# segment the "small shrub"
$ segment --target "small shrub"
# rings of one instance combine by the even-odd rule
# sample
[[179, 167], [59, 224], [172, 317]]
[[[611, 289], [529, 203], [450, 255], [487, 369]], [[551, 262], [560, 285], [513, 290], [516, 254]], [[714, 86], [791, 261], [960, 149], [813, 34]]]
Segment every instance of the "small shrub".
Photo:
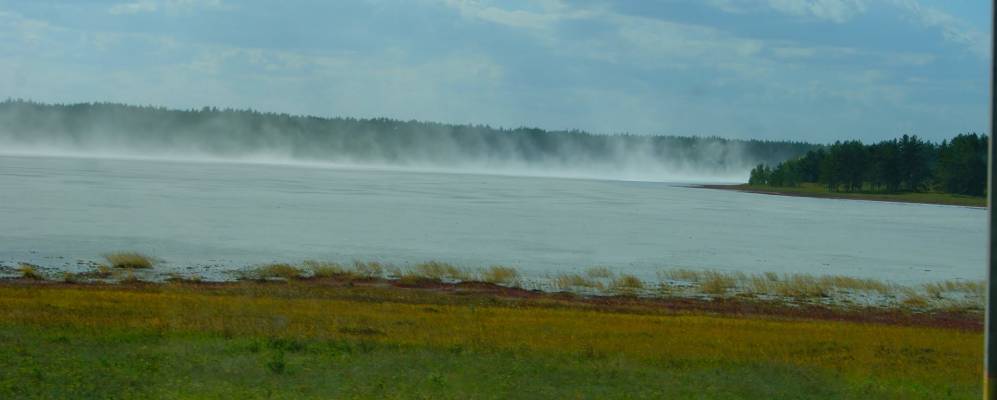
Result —
[[497, 266], [491, 266], [482, 273], [482, 279], [483, 281], [495, 284], [511, 285], [517, 282], [519, 278], [519, 274], [517, 270], [511, 267]]
[[152, 268], [155, 262], [149, 257], [140, 253], [134, 252], [117, 252], [104, 255], [104, 258], [110, 263], [113, 268], [132, 269], [145, 269]]
[[37, 267], [30, 264], [23, 263], [19, 265], [18, 270], [22, 279], [35, 280], [45, 280], [44, 276], [38, 271]]

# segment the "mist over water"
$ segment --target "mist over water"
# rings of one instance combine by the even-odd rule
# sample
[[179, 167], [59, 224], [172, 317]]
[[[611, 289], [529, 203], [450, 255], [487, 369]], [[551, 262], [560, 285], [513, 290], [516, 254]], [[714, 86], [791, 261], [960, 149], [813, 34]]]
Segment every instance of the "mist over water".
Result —
[[715, 138], [628, 135], [597, 135], [576, 131], [548, 131], [530, 128], [510, 129], [383, 119], [320, 118], [245, 111], [207, 109], [186, 111], [107, 104], [49, 105], [18, 101], [0, 102], [0, 153], [6, 154], [276, 164], [307, 166], [401, 170], [644, 181], [679, 182], [744, 182], [750, 169], [758, 163], [774, 163], [800, 155], [814, 146], [801, 143], [730, 140]]
[[373, 260], [404, 266], [433, 259], [470, 267], [500, 264], [517, 268], [529, 279], [601, 266], [654, 281], [658, 270], [669, 268], [718, 269], [723, 271], [836, 274], [912, 283], [953, 279], [981, 279], [985, 257], [985, 211], [974, 208], [771, 196], [683, 187], [661, 183], [313, 168], [222, 163], [209, 164], [126, 160], [0, 156], [0, 187], [13, 189], [0, 191], [0, 270], [25, 262], [59, 270], [85, 272], [108, 251], [138, 251], [164, 260], [154, 273], [195, 272], [209, 278], [225, 278], [227, 272], [267, 262], [297, 262], [307, 259], [334, 261]]

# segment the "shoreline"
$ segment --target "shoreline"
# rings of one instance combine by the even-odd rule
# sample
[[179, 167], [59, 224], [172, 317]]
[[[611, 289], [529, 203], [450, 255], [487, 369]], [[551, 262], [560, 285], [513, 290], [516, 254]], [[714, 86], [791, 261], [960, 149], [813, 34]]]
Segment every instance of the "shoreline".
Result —
[[573, 291], [549, 291], [476, 280], [450, 282], [424, 277], [408, 280], [400, 280], [377, 277], [363, 277], [345, 274], [332, 276], [271, 277], [230, 281], [207, 281], [185, 278], [176, 278], [165, 281], [147, 281], [132, 275], [120, 280], [64, 281], [29, 278], [0, 278], [0, 291], [15, 289], [48, 290], [81, 290], [90, 292], [125, 291], [145, 292], [178, 291], [206, 294], [257, 293], [265, 297], [281, 297], [275, 293], [285, 291], [296, 297], [311, 297], [319, 293], [346, 300], [364, 297], [369, 300], [374, 296], [385, 302], [411, 303], [427, 297], [445, 303], [476, 303], [522, 307], [561, 308], [625, 314], [650, 315], [704, 315], [728, 318], [769, 318], [794, 321], [822, 321], [949, 329], [974, 332], [982, 331], [983, 321], [981, 310], [971, 307], [905, 307], [847, 302], [824, 302], [792, 298], [775, 298], [738, 293], [715, 296], [702, 293], [698, 295], [669, 294], [649, 296], [630, 290], [598, 294]]
[[751, 186], [747, 184], [698, 184], [685, 186], [692, 188], [733, 191], [749, 193], [782, 196], [832, 199], [843, 200], [858, 200], [884, 202], [953, 206], [980, 209], [986, 209], [986, 198], [964, 197], [951, 197], [931, 199], [917, 198], [905, 198], [903, 194], [887, 194], [852, 192], [829, 192], [825, 191], [819, 192], [801, 190], [801, 188], [787, 188]]

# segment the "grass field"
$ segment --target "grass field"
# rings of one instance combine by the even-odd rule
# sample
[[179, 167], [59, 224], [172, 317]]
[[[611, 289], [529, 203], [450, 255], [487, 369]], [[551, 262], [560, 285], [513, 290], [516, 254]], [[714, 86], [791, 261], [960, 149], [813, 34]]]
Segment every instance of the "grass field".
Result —
[[917, 193], [907, 192], [893, 194], [870, 191], [843, 192], [830, 192], [825, 185], [812, 183], [804, 183], [797, 187], [775, 187], [764, 185], [705, 185], [701, 187], [716, 189], [736, 190], [756, 193], [797, 196], [827, 198], [919, 203], [981, 207], [986, 207], [986, 198], [945, 193], [929, 192], [921, 192]]
[[868, 323], [806, 318], [784, 313], [707, 311], [628, 297], [595, 300], [564, 294], [542, 294], [487, 285], [404, 288], [380, 282], [315, 279], [284, 282], [73, 284], [18, 280], [0, 284], [0, 398], [686, 398], [709, 399], [764, 398], [866, 398], [909, 399], [976, 398], [980, 397], [982, 338], [978, 328], [947, 328], [928, 319], [923, 323]]

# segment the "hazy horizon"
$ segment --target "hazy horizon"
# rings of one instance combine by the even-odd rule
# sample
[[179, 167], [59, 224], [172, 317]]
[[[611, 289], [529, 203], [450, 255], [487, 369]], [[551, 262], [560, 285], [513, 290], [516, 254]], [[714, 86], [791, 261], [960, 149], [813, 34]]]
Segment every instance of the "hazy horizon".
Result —
[[298, 3], [293, 7], [273, 7], [266, 3], [213, 0], [153, 0], [76, 2], [49, 0], [0, 3], [0, 48], [6, 55], [0, 62], [0, 96], [61, 103], [104, 101], [188, 109], [209, 105], [221, 108], [254, 109], [301, 115], [374, 117], [511, 127], [536, 126], [551, 130], [577, 129], [600, 134], [618, 133], [798, 140], [819, 143], [848, 139], [875, 141], [912, 133], [938, 142], [960, 132], [986, 132], [990, 20], [987, 4], [930, 0], [785, 0], [629, 2], [548, 0], [528, 2], [442, 0]]

